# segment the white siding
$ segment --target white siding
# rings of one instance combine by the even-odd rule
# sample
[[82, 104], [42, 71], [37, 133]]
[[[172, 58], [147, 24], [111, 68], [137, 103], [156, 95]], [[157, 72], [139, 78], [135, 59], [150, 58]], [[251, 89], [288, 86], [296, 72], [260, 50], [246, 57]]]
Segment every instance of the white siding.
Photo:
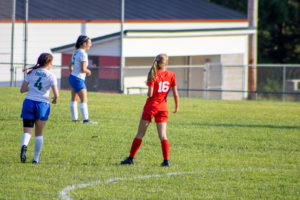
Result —
[[247, 41], [248, 37], [246, 35], [242, 36], [217, 36], [211, 37], [207, 36], [199, 37], [185, 37], [163, 38], [126, 38], [124, 41], [124, 50], [125, 48], [124, 55], [126, 57], [136, 57], [151, 56], [156, 55], [162, 52], [166, 53], [170, 56], [182, 56], [205, 55], [230, 54], [241, 53], [247, 53]]
[[[50, 52], [50, 49], [56, 47], [76, 42], [77, 37], [81, 34], [82, 28], [82, 23], [35, 23], [32, 22], [28, 24], [28, 40], [27, 61], [32, 64], [35, 63], [38, 56], [41, 52]], [[146, 23], [125, 23], [124, 29], [190, 29], [213, 28], [247, 27], [249, 23], [245, 22], [194, 22], [188, 23], [184, 22]], [[0, 62], [10, 62], [11, 35], [11, 23], [2, 22], [4, 23], [0, 23]], [[85, 33], [91, 37], [96, 37], [120, 31], [120, 23], [100, 23], [94, 22], [85, 24]], [[19, 23], [15, 23], [15, 46], [14, 61], [22, 63], [24, 60], [24, 23]], [[54, 64], [58, 66], [61, 62], [61, 54], [54, 54]], [[154, 55], [159, 51], [150, 51], [152, 57]], [[140, 48], [142, 48], [136, 44], [134, 45]], [[180, 52], [180, 49], [176, 50]]]

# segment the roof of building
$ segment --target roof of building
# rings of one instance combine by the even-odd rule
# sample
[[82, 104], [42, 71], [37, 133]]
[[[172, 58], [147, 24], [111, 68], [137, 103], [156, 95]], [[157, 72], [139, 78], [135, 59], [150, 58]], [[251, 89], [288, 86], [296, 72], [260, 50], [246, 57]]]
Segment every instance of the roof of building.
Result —
[[[174, 37], [180, 37], [184, 36], [188, 37], [189, 36], [193, 37], [201, 35], [215, 35], [219, 32], [223, 35], [229, 34], [234, 35], [248, 34], [252, 33], [256, 31], [255, 27], [236, 27], [234, 28], [219, 28], [197, 29], [187, 29], [165, 30], [152, 30], [154, 29], [149, 30], [145, 29], [141, 30], [139, 29], [125, 30], [123, 31], [124, 35], [124, 37], [126, 37], [131, 34], [129, 33], [134, 33], [136, 34], [132, 37], [138, 37], [140, 36], [144, 38], [147, 37], [165, 37], [166, 35]], [[114, 33], [113, 33], [102, 36], [91, 38], [93, 44], [96, 44], [109, 41], [113, 39], [119, 39], [121, 35], [120, 32], [116, 32]], [[59, 53], [75, 49], [75, 43], [70, 43], [72, 44], [67, 44], [62, 46], [51, 48], [52, 53]], [[201, 34], [201, 32], [203, 33], [205, 34]]]
[[[247, 19], [247, 16], [243, 14], [225, 7], [203, 0], [125, 0], [125, 20], [156, 20], [235, 20], [243, 20]], [[113, 20], [120, 20], [121, 0], [58, 0], [29, 0], [29, 20], [53, 20], [57, 21], [74, 20], [83, 20], [87, 21], [100, 20], [106, 21]], [[0, 20], [10, 20], [12, 11], [12, 0], [0, 0]], [[25, 1], [16, 0], [16, 20], [25, 20]]]

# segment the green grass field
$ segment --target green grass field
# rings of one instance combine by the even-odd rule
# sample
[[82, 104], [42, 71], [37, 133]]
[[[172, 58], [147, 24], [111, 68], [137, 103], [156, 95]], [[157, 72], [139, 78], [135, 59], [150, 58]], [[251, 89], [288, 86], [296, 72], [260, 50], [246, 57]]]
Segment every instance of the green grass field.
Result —
[[[51, 115], [44, 131], [44, 144], [39, 164], [34, 166], [31, 162], [33, 157], [34, 137], [32, 139], [27, 152], [27, 163], [20, 163], [20, 142], [22, 133], [22, 121], [20, 117], [22, 103], [25, 95], [19, 93], [19, 88], [0, 88], [0, 199], [45, 200], [50, 199], [194, 199], [300, 199], [300, 103], [291, 102], [251, 101], [224, 101], [180, 98], [180, 111], [175, 115], [170, 113], [167, 135], [170, 142], [170, 159], [171, 167], [167, 168], [159, 166], [163, 159], [160, 142], [157, 135], [155, 124], [151, 124], [144, 139], [141, 147], [136, 156], [134, 166], [120, 166], [120, 161], [128, 156], [132, 140], [136, 133], [140, 115], [146, 98], [145, 96], [128, 96], [116, 94], [88, 93], [90, 119], [98, 121], [99, 125], [87, 125], [72, 122], [69, 111], [69, 103], [70, 95], [68, 91], [60, 91], [60, 98], [57, 105], [51, 105]], [[169, 105], [170, 112], [174, 107], [173, 99], [169, 98]]]

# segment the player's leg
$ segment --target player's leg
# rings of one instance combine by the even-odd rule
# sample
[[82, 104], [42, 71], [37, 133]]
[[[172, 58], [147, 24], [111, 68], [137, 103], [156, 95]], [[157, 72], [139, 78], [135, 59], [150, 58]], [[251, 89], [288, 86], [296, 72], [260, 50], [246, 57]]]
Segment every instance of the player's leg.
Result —
[[70, 109], [73, 121], [76, 121], [74, 122], [78, 121], [78, 104], [77, 104], [79, 97], [78, 95], [72, 87], [71, 89], [71, 96]]
[[30, 142], [32, 136], [33, 128], [35, 120], [33, 120], [23, 119], [23, 134], [21, 140], [21, 147], [20, 158], [21, 162], [25, 163], [26, 161], [26, 156], [27, 148]]
[[48, 119], [50, 112], [50, 104], [48, 103], [40, 102], [36, 104], [36, 119], [37, 119], [35, 123], [35, 135], [34, 152], [34, 156], [33, 163], [39, 163], [39, 159], [40, 155], [43, 145], [43, 130]]
[[164, 112], [159, 112], [155, 117], [156, 124], [159, 138], [160, 138], [162, 151], [164, 160], [162, 164], [162, 166], [170, 166], [169, 159], [169, 142], [167, 138], [167, 130], [168, 112], [166, 111], [162, 111]]
[[37, 120], [35, 124], [35, 135], [34, 152], [34, 156], [33, 163], [39, 163], [39, 159], [40, 155], [43, 145], [43, 130], [46, 124], [46, 121], [41, 120]]
[[78, 93], [79, 96], [81, 101], [80, 108], [83, 119], [83, 123], [88, 124], [97, 124], [97, 122], [91, 121], [89, 119], [88, 104], [87, 105], [88, 101], [87, 94], [87, 89], [81, 89]]
[[23, 134], [21, 140], [21, 147], [20, 158], [21, 162], [25, 163], [26, 161], [26, 156], [27, 148], [30, 142], [33, 130], [35, 119], [34, 113], [35, 109], [34, 106], [34, 102], [30, 100], [26, 99], [25, 99], [23, 103], [22, 112], [21, 116], [23, 119]]
[[121, 164], [134, 164], [134, 160], [133, 160], [142, 143], [142, 138], [143, 138], [150, 123], [150, 121], [149, 120], [145, 120], [141, 119], [139, 125], [137, 133], [132, 143], [130, 151], [130, 154], [128, 158], [121, 162]]

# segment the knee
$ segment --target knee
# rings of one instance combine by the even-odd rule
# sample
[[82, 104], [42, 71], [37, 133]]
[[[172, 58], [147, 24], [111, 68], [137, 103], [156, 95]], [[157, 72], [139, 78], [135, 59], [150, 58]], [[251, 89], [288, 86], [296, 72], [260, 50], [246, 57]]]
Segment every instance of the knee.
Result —
[[166, 140], [168, 140], [166, 136], [161, 136], [160, 139], [161, 141]]

